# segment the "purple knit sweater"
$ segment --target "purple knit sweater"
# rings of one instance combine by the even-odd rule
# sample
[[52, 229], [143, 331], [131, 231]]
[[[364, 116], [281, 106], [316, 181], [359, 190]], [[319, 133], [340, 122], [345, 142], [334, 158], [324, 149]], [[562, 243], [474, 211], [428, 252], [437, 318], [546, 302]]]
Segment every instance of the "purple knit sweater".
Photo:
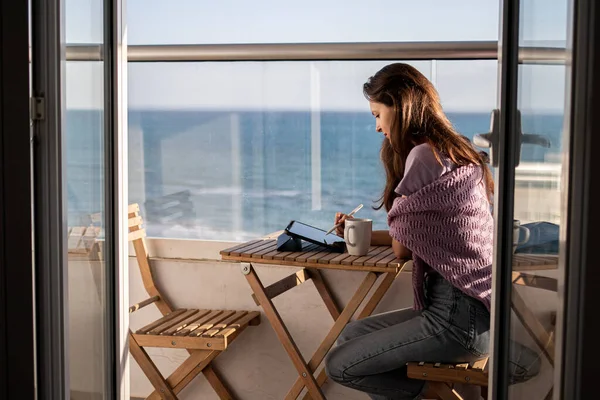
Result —
[[425, 307], [423, 284], [425, 271], [430, 267], [439, 273], [454, 286], [468, 295], [481, 301], [490, 309], [491, 295], [491, 270], [493, 246], [493, 221], [486, 195], [480, 166], [470, 165], [457, 168], [407, 197], [396, 197], [392, 208], [388, 213], [388, 222], [391, 236], [413, 252], [413, 286], [415, 297], [414, 308], [419, 310]]

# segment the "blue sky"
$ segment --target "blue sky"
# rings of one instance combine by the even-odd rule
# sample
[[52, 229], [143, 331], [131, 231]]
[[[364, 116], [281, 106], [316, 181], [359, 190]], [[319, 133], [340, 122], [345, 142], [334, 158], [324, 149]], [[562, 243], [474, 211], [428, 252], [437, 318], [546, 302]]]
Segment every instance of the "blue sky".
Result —
[[[232, 0], [209, 1], [191, 0], [128, 0], [128, 39], [130, 44], [279, 43], [310, 42], [437, 41], [497, 40], [499, 29], [499, 2], [490, 0], [411, 0], [354, 0], [254, 1]], [[367, 110], [361, 91], [362, 82], [387, 62], [317, 62], [279, 63], [189, 63], [131, 64], [129, 78], [129, 105], [136, 108], [189, 109], [205, 108], [284, 109], [305, 109], [317, 105], [323, 109]], [[454, 111], [489, 111], [496, 106], [497, 66], [496, 61], [441, 61], [436, 63], [424, 62], [414, 63], [421, 71], [434, 80], [446, 109]], [[566, 34], [566, 0], [522, 0], [522, 41], [532, 45], [547, 42], [564, 42]], [[562, 108], [564, 68], [553, 66], [525, 66], [523, 70], [521, 105], [524, 109], [556, 110]], [[102, 37], [102, 0], [66, 0], [66, 35], [68, 43], [99, 43]], [[70, 63], [67, 72], [67, 105], [74, 108], [89, 108], [101, 105], [102, 77], [101, 67], [92, 63]]]

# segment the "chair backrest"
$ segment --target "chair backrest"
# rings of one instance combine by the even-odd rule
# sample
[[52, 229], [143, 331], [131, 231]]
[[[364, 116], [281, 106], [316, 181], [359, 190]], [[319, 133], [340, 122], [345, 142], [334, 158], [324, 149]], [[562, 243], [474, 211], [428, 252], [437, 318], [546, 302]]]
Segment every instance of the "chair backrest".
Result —
[[164, 314], [170, 313], [172, 309], [161, 294], [154, 280], [150, 264], [149, 257], [144, 239], [147, 235], [143, 226], [144, 221], [140, 214], [139, 204], [135, 203], [128, 206], [128, 215], [129, 241], [132, 241], [137, 261], [144, 286], [147, 292], [152, 297], [157, 296], [161, 299], [155, 303], [160, 311]]

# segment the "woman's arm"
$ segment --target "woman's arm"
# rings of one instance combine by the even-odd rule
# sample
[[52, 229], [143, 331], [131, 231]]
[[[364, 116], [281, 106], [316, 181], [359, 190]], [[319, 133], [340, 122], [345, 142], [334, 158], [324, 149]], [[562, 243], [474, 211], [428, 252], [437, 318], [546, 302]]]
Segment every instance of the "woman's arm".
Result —
[[388, 246], [392, 245], [392, 239], [387, 230], [377, 230], [372, 232], [371, 243], [372, 246]]
[[397, 258], [402, 259], [407, 259], [412, 257], [412, 252], [407, 248], [397, 241], [390, 236], [388, 231], [380, 230], [376, 231], [372, 232], [371, 246], [387, 246], [391, 245], [395, 254]]

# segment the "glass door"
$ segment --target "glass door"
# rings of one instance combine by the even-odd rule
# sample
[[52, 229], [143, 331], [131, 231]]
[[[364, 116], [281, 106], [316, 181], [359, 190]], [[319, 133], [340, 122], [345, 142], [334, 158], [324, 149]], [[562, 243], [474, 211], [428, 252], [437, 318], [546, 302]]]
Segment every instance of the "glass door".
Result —
[[72, 60], [68, 50], [81, 46], [101, 49], [105, 46], [104, 0], [68, 1], [63, 2], [64, 12], [64, 26], [67, 55], [63, 70], [65, 108], [62, 126], [64, 182], [66, 197], [62, 199], [66, 212], [66, 257], [68, 301], [68, 341], [69, 391], [71, 399], [91, 397], [100, 399], [109, 397], [108, 376], [112, 367], [110, 346], [109, 325], [112, 317], [111, 302], [108, 293], [110, 260], [106, 258], [105, 250], [107, 239], [111, 239], [107, 224], [111, 214], [107, 212], [108, 177], [106, 173], [108, 145], [107, 107], [105, 86], [107, 77], [105, 73], [106, 63], [99, 51], [95, 51], [96, 59]]
[[121, 303], [126, 302], [122, 295], [123, 279], [126, 261], [126, 227], [122, 224], [126, 199], [123, 195], [122, 129], [122, 108], [120, 70], [123, 48], [121, 38], [121, 0], [32, 0], [32, 62], [34, 121], [34, 172], [35, 212], [39, 374], [39, 394], [41, 399], [104, 399], [127, 398], [126, 384], [127, 352], [121, 332], [127, 329], [122, 321]]
[[556, 344], [557, 310], [561, 308], [558, 283], [565, 267], [560, 245], [567, 220], [566, 189], [569, 183], [567, 167], [570, 141], [568, 99], [570, 83], [566, 58], [571, 26], [571, 0], [504, 0], [502, 6], [501, 43], [499, 57], [499, 109], [493, 112], [492, 133], [476, 138], [478, 144], [491, 146], [492, 163], [495, 173], [496, 190], [494, 208], [496, 226], [494, 267], [492, 368], [490, 393], [494, 399], [523, 399], [540, 400], [553, 398], [555, 378], [562, 372], [556, 362], [559, 349]]

